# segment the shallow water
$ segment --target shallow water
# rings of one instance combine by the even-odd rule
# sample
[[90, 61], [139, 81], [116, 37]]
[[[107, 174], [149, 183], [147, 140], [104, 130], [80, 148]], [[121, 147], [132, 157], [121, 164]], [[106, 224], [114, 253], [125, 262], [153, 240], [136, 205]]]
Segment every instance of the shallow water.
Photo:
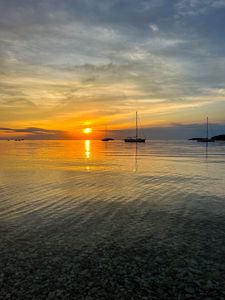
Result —
[[0, 297], [18, 299], [108, 299], [204, 299], [208, 298], [217, 299], [225, 298], [224, 285], [225, 267], [221, 262], [225, 259], [225, 144], [217, 143], [210, 144], [206, 152], [205, 144], [188, 141], [149, 141], [145, 144], [134, 145], [118, 141], [109, 142], [93, 141], [0, 141], [0, 190], [1, 194], [0, 203]]

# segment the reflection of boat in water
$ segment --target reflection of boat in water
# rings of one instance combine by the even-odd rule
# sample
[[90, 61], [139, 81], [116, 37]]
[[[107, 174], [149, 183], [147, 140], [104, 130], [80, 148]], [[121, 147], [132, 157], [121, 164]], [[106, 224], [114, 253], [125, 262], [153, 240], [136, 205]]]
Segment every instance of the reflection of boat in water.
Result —
[[108, 137], [107, 134], [107, 129], [106, 127], [105, 133], [105, 137], [100, 140], [105, 142], [106, 141], [113, 141], [114, 139], [115, 138]]
[[136, 111], [136, 133], [135, 137], [129, 137], [124, 139], [125, 142], [136, 143], [145, 143], [145, 140], [147, 139], [138, 137], [138, 115]]

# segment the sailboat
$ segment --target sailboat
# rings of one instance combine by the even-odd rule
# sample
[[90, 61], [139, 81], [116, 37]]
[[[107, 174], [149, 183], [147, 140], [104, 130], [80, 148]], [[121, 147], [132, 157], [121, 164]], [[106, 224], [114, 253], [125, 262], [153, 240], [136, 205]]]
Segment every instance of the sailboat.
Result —
[[147, 139], [138, 137], [138, 114], [136, 111], [136, 133], [135, 137], [129, 137], [124, 139], [125, 142], [136, 143], [145, 143], [145, 140]]
[[214, 142], [214, 140], [210, 138], [208, 138], [208, 129], [209, 125], [208, 122], [208, 118], [207, 116], [206, 123], [206, 137], [204, 138], [197, 138], [196, 140], [199, 142], [206, 142], [206, 143], [210, 142]]
[[111, 138], [107, 136], [107, 129], [106, 127], [105, 133], [105, 137], [100, 140], [105, 142], [106, 141], [111, 141], [115, 139], [113, 138]]

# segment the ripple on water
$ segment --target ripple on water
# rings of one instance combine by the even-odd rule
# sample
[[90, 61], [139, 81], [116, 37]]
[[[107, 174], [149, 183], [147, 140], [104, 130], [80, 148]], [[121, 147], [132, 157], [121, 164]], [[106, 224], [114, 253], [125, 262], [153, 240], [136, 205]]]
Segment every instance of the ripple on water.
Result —
[[[0, 297], [6, 297], [7, 292], [20, 299], [25, 295], [29, 298], [42, 297], [65, 298], [75, 294], [78, 299], [84, 299], [89, 295], [99, 299], [113, 294], [124, 299], [160, 299], [162, 292], [170, 299], [180, 298], [185, 299], [187, 293], [199, 300], [209, 296], [216, 300], [223, 289], [225, 271], [221, 264], [224, 255], [225, 243], [225, 229], [224, 155], [220, 155], [223, 151], [217, 147], [210, 147], [207, 161], [202, 147], [184, 142], [152, 142], [137, 148], [117, 142], [106, 145], [99, 142], [91, 141], [88, 157], [83, 142], [55, 142], [29, 142], [18, 145], [10, 144], [8, 151], [0, 143], [1, 158], [0, 185], [0, 245], [1, 255], [0, 266], [4, 273], [0, 278], [2, 286]], [[191, 289], [187, 292], [186, 287]]]

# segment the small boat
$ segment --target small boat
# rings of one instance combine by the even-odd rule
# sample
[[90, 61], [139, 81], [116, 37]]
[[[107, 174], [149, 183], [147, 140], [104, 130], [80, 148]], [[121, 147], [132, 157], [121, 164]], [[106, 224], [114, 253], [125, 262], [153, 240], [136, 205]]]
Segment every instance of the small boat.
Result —
[[144, 138], [142, 138], [138, 137], [138, 115], [136, 111], [136, 133], [135, 137], [129, 137], [124, 139], [125, 142], [134, 143], [145, 143], [146, 139]]
[[115, 138], [111, 138], [107, 136], [107, 127], [105, 130], [105, 137], [100, 140], [105, 142], [106, 141], [113, 141], [114, 139]]
[[115, 139], [111, 138], [108, 138], [106, 137], [101, 140], [102, 141], [111, 141]]
[[145, 140], [147, 139], [143, 138], [129, 137], [124, 139], [125, 142], [136, 143], [145, 143]]

